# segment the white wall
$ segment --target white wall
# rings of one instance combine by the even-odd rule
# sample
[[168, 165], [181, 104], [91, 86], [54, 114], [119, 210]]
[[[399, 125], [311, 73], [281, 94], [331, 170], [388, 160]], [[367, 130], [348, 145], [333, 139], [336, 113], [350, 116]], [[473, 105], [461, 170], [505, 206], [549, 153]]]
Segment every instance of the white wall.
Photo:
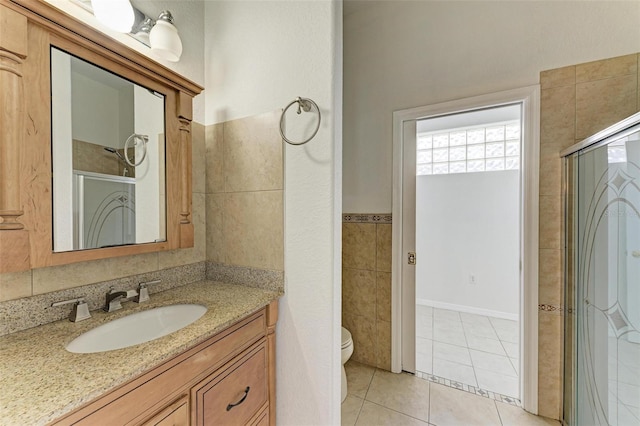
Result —
[[71, 72], [72, 85], [71, 89], [72, 99], [72, 138], [82, 141], [115, 148], [122, 148], [125, 140], [133, 131], [133, 120], [123, 121], [123, 111], [128, 111], [131, 118], [132, 114], [133, 95], [128, 100], [120, 90], [87, 77], [82, 74]]
[[[166, 239], [165, 205], [160, 203], [160, 197], [164, 192], [165, 182], [160, 180], [166, 174], [159, 169], [165, 167], [163, 154], [165, 142], [164, 138], [165, 124], [163, 119], [164, 115], [164, 99], [156, 96], [146, 89], [136, 85], [134, 89], [134, 133], [146, 135], [150, 138], [146, 146], [146, 155], [144, 161], [135, 168], [136, 183], [135, 188], [136, 213], [135, 218], [136, 242], [150, 242]], [[135, 163], [139, 162], [144, 152], [141, 147], [137, 147], [134, 158]], [[155, 207], [163, 206], [159, 209]]]
[[[461, 306], [461, 311], [479, 310], [487, 314], [506, 316], [517, 316], [519, 309], [519, 171], [514, 171], [492, 172], [443, 175], [418, 176], [416, 182], [416, 249], [418, 260], [416, 267], [416, 301], [427, 301], [438, 306], [442, 304]], [[476, 283], [470, 284], [470, 274], [475, 277]]]
[[73, 199], [73, 166], [72, 161], [73, 157], [72, 134], [72, 115], [71, 100], [72, 96], [71, 61], [69, 56], [57, 50], [53, 50], [51, 56], [52, 88], [52, 104], [56, 106], [52, 110], [52, 160], [56, 167], [56, 177], [53, 181], [53, 214], [56, 219], [53, 223], [54, 229], [54, 251], [65, 251], [73, 249], [73, 217], [74, 211], [68, 206], [74, 206]]
[[277, 331], [277, 424], [284, 425], [340, 424], [340, 327], [341, 285], [340, 275], [341, 189], [341, 82], [342, 2], [313, 0], [309, 1], [225, 1], [207, 2], [205, 7], [206, 125], [283, 108], [298, 95], [316, 100], [322, 112], [322, 125], [316, 137], [305, 146], [285, 146], [285, 296], [279, 300], [280, 313]]
[[344, 149], [343, 212], [390, 213], [392, 197], [392, 111], [536, 84], [539, 82], [539, 71], [632, 53], [640, 51], [640, 2], [586, 1], [470, 1], [384, 1], [380, 2], [357, 2], [356, 11], [345, 17], [344, 110]]

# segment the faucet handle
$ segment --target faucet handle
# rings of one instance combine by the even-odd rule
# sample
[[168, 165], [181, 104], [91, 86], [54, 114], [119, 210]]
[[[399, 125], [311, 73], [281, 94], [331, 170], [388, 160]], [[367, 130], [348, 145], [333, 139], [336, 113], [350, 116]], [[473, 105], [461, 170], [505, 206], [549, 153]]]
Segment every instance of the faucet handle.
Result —
[[83, 296], [77, 298], [61, 301], [55, 302], [51, 304], [51, 307], [55, 307], [73, 303], [75, 303], [69, 316], [69, 320], [72, 322], [76, 322], [84, 320], [91, 318], [88, 306]]
[[150, 300], [148, 289], [146, 285], [157, 284], [161, 282], [161, 280], [153, 280], [155, 281], [143, 282], [139, 283], [138, 290], [138, 295], [132, 300], [137, 303], [142, 303], [147, 301]]

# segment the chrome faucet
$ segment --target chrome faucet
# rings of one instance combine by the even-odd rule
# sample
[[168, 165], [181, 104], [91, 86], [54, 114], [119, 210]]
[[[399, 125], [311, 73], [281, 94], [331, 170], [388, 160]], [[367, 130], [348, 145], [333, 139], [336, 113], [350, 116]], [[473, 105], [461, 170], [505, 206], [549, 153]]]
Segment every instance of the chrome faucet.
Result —
[[125, 291], [115, 291], [112, 287], [108, 293], [107, 291], [106, 298], [106, 302], [103, 308], [104, 312], [112, 312], [118, 310], [122, 308], [121, 303], [124, 300], [137, 295], [137, 292], [135, 290]]

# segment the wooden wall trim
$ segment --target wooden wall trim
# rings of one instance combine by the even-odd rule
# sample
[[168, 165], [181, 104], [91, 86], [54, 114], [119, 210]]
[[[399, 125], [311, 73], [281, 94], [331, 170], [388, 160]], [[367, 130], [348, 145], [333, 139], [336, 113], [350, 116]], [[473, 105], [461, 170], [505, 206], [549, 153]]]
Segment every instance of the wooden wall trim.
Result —
[[269, 400], [269, 425], [276, 425], [276, 336], [275, 332], [278, 315], [278, 300], [274, 300], [267, 306], [267, 340], [268, 362], [268, 376], [269, 390], [268, 394]]
[[21, 151], [24, 141], [24, 85], [22, 67], [23, 61], [27, 55], [27, 19], [14, 11], [0, 5], [0, 130], [0, 184], [0, 231], [24, 229], [24, 225], [17, 220], [23, 213], [21, 199], [20, 172], [20, 163]]

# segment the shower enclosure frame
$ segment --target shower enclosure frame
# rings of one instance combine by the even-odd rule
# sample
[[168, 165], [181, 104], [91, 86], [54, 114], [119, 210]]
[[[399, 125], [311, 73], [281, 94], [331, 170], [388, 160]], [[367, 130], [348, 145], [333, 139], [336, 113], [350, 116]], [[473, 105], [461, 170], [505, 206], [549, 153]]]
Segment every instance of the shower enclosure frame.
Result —
[[[594, 257], [593, 252], [600, 224], [594, 225], [584, 236], [580, 231], [580, 220], [577, 202], [580, 197], [578, 182], [580, 177], [581, 156], [625, 138], [640, 131], [640, 112], [625, 119], [564, 150], [560, 153], [563, 163], [563, 186], [562, 191], [564, 210], [564, 361], [563, 395], [564, 399], [562, 421], [563, 425], [572, 425], [581, 420], [578, 413], [579, 397], [578, 372], [581, 382], [591, 382], [582, 388], [587, 394], [586, 400], [593, 402], [593, 407], [589, 413], [594, 419], [602, 424], [611, 424], [609, 394], [605, 395], [606, 403], [602, 403], [595, 372], [595, 363], [589, 364], [584, 361], [593, 361], [594, 356], [589, 353], [597, 351], [584, 344], [579, 338], [594, 332], [589, 326], [589, 320], [596, 324], [596, 319], [588, 316], [589, 309], [600, 314], [600, 321], [605, 316], [613, 328], [617, 327], [615, 315], [621, 315], [616, 310], [616, 306], [619, 302], [606, 309], [599, 309], [584, 288], [592, 282], [595, 290], [597, 280], [589, 277], [590, 271], [584, 277], [585, 267], [580, 261], [584, 262], [588, 256]], [[607, 167], [590, 195], [595, 196], [597, 187], [617, 186], [614, 178], [602, 180], [611, 173], [620, 174], [615, 168]], [[613, 333], [618, 338], [633, 329], [633, 325], [630, 321], [625, 326], [626, 330], [619, 328]], [[600, 204], [606, 193], [602, 192], [594, 204], [595, 197], [591, 198], [589, 211], [598, 211], [594, 205]], [[621, 196], [624, 187], [621, 183], [618, 189], [619, 195], [614, 201], [631, 203]], [[602, 214], [608, 216], [608, 210], [612, 204], [607, 203]], [[583, 247], [577, 243], [584, 238], [587, 242], [587, 246]], [[608, 371], [612, 368], [607, 364], [607, 382], [611, 381]], [[584, 298], [584, 303], [580, 303], [583, 292], [588, 296]], [[587, 376], [582, 369], [592, 373]], [[624, 185], [634, 181], [632, 177]], [[639, 168], [640, 164], [631, 165], [635, 168]], [[606, 291], [611, 292], [608, 282]], [[607, 332], [606, 339], [610, 338], [610, 332]], [[579, 258], [582, 252], [585, 258]]]

